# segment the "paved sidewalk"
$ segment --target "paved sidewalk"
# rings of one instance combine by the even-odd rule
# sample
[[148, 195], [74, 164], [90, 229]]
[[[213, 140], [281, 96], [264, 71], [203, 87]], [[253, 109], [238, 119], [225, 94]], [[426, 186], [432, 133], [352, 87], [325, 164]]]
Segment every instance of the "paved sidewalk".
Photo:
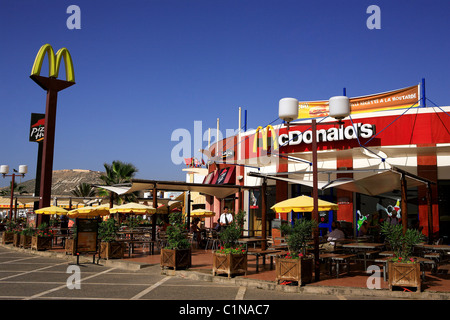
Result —
[[[188, 270], [162, 270], [163, 274], [171, 275], [195, 280], [226, 283], [249, 287], [287, 292], [296, 292], [308, 294], [316, 294], [368, 296], [404, 299], [406, 298], [417, 299], [450, 300], [450, 265], [441, 266], [438, 273], [434, 274], [426, 270], [421, 292], [389, 291], [387, 282], [383, 281], [382, 273], [380, 280], [381, 289], [368, 289], [366, 283], [370, 275], [363, 272], [360, 265], [352, 264], [350, 274], [342, 273], [339, 278], [333, 277], [325, 273], [321, 273], [320, 280], [300, 287], [296, 285], [277, 285], [275, 281], [275, 270], [270, 270], [270, 261], [268, 257], [265, 267], [259, 260], [259, 273], [256, 272], [256, 259], [253, 255], [248, 257], [248, 270], [247, 275], [238, 275], [229, 279], [226, 275], [212, 276], [212, 254], [210, 250], [193, 250], [192, 259], [192, 267]], [[160, 254], [156, 249], [154, 255], [148, 255], [147, 251], [142, 253], [139, 248], [129, 258], [127, 253], [124, 259], [100, 260], [100, 264], [128, 270], [136, 270], [160, 264]], [[28, 249], [15, 248], [11, 245], [0, 245], [15, 250], [22, 250], [43, 256], [62, 258], [71, 261], [76, 261], [76, 257], [66, 255], [62, 248], [57, 248], [47, 251], [32, 251]], [[79, 257], [81, 263], [92, 263], [93, 259], [92, 255]]]

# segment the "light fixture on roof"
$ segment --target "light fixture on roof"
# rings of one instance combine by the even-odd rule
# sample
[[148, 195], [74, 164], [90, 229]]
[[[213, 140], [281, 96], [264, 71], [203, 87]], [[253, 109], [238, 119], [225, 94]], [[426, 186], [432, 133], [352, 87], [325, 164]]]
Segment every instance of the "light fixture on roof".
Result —
[[349, 98], [345, 96], [334, 96], [329, 99], [329, 116], [334, 118], [340, 121], [346, 117], [350, 115], [350, 105]]
[[279, 101], [279, 118], [286, 122], [287, 124], [287, 129], [289, 132], [289, 123], [294, 120], [298, 118], [298, 106], [299, 102], [297, 99], [293, 98], [284, 98]]

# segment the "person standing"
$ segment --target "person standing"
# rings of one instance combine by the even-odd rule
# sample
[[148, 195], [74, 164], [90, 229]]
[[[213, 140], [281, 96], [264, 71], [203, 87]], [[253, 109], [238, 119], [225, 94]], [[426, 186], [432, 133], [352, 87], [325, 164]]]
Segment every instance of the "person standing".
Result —
[[221, 231], [225, 230], [232, 222], [233, 220], [233, 216], [228, 210], [228, 206], [227, 208], [225, 205], [224, 210], [219, 219], [220, 229]]

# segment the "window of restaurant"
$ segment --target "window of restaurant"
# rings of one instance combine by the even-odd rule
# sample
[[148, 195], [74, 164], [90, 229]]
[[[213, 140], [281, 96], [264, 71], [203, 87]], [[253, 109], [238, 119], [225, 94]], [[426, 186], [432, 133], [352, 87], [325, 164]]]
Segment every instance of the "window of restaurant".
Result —
[[[249, 190], [249, 213], [248, 217], [249, 221], [249, 236], [261, 236], [262, 221], [261, 198], [261, 188]], [[276, 202], [275, 198], [276, 194], [276, 185], [272, 186], [267, 186], [267, 200], [266, 223], [266, 231], [269, 236], [270, 234], [271, 227], [271, 222], [275, 217], [274, 212], [270, 209]]]

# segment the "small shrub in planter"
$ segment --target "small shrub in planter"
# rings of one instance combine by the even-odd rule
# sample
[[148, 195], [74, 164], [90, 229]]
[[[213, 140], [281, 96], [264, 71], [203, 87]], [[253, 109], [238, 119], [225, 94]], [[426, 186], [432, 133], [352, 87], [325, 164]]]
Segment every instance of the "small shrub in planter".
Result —
[[114, 218], [109, 218], [109, 219], [99, 224], [98, 234], [98, 238], [101, 239], [100, 248], [100, 258], [109, 259], [115, 258], [122, 259], [124, 255], [125, 249], [125, 244], [117, 241], [116, 242], [117, 234], [119, 228]]
[[3, 244], [6, 244], [13, 243], [14, 239], [14, 233], [13, 231], [16, 226], [16, 223], [13, 221], [7, 221], [5, 225], [5, 231], [2, 236], [2, 240]]
[[186, 235], [181, 212], [174, 212], [169, 215], [169, 225], [166, 230], [167, 238], [167, 245], [161, 249], [161, 258], [160, 262], [161, 268], [173, 268], [174, 270], [178, 269], [191, 267], [191, 252], [190, 243]]
[[48, 231], [48, 225], [45, 223], [41, 223], [43, 224], [39, 225], [38, 229], [33, 235], [31, 241], [31, 249], [38, 250], [48, 250], [52, 248], [53, 233], [52, 235], [52, 233]]
[[13, 246], [18, 247], [20, 246], [20, 237], [21, 231], [22, 231], [20, 227], [16, 227], [12, 230], [13, 234]]
[[294, 225], [287, 224], [281, 225], [281, 230], [286, 236], [289, 251], [288, 255], [276, 257], [276, 281], [297, 281], [299, 286], [305, 283], [309, 283], [312, 281], [313, 259], [311, 256], [306, 255], [306, 243], [311, 237], [312, 231], [316, 226], [316, 222], [313, 220], [300, 219], [295, 221]]
[[20, 247], [25, 248], [30, 248], [31, 246], [32, 237], [34, 233], [34, 229], [30, 227], [26, 227], [21, 231], [20, 240]]
[[238, 240], [241, 236], [245, 217], [245, 211], [240, 211], [234, 218], [231, 224], [219, 234], [222, 245], [220, 249], [213, 252], [213, 269], [212, 271], [213, 275], [225, 273], [230, 277], [235, 274], [240, 274], [242, 273], [247, 274], [247, 252], [244, 247], [238, 244]]
[[409, 229], [403, 234], [403, 225], [392, 225], [386, 221], [381, 225], [381, 233], [385, 235], [387, 241], [394, 252], [394, 256], [388, 263], [389, 287], [391, 291], [395, 287], [415, 287], [419, 293], [421, 290], [420, 263], [412, 255], [414, 246], [425, 240], [422, 233], [417, 230]]

